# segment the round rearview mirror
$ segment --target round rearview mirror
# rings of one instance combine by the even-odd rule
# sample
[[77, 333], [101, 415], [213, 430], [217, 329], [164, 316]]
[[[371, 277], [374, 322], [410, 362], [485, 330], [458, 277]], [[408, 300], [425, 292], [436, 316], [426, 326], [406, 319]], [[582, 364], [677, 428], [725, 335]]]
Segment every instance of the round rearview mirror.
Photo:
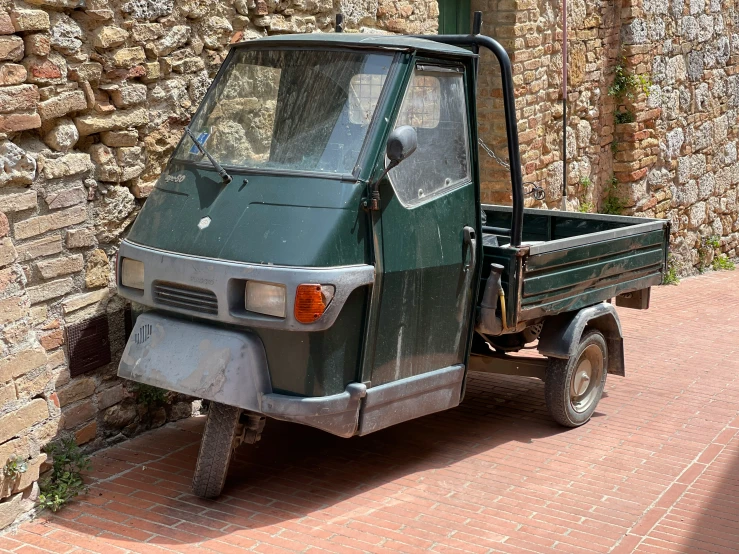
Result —
[[417, 134], [414, 128], [406, 125], [397, 128], [393, 130], [388, 138], [386, 148], [386, 154], [388, 159], [395, 164], [399, 163], [411, 155], [417, 149]]

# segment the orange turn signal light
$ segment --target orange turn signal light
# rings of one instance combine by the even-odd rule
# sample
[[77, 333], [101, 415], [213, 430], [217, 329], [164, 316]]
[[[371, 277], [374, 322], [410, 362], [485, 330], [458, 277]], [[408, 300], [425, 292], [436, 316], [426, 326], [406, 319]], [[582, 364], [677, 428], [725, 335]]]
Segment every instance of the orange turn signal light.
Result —
[[318, 284], [302, 284], [297, 287], [296, 291], [294, 307], [294, 316], [297, 321], [305, 324], [314, 322], [320, 318], [333, 297], [334, 286], [325, 286]]

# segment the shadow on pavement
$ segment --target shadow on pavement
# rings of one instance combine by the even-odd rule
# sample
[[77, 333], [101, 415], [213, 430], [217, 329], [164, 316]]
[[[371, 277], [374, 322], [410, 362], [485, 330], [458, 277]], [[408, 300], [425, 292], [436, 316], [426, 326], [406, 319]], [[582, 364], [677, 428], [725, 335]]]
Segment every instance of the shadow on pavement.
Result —
[[[544, 406], [543, 383], [535, 379], [482, 374], [471, 375], [462, 406], [415, 420], [363, 437], [343, 439], [303, 426], [268, 419], [260, 443], [240, 447], [235, 453], [224, 492], [218, 500], [210, 501], [191, 496], [190, 485], [204, 418], [181, 425], [179, 429], [161, 428], [93, 456], [93, 475], [101, 481], [93, 484], [89, 493], [52, 520], [77, 532], [93, 533], [98, 526], [135, 542], [156, 535], [152, 542], [163, 544], [193, 543], [230, 534], [242, 529], [256, 529], [310, 516], [325, 521], [352, 517], [352, 513], [366, 513], [377, 507], [413, 502], [418, 503], [451, 493], [465, 484], [465, 476], [449, 466], [475, 455], [481, 471], [488, 472], [501, 460], [494, 455], [496, 446], [514, 441], [525, 444], [566, 431], [550, 420]], [[166, 453], [167, 440], [176, 440], [169, 449], [177, 452], [159, 457], [147, 452], [147, 444]], [[502, 494], [511, 484], [491, 482], [485, 493]], [[435, 470], [434, 484], [424, 488], [422, 471]], [[438, 472], [445, 471], [442, 482], [448, 490], [440, 490]], [[413, 496], [404, 494], [405, 488], [413, 488]], [[178, 433], [178, 439], [167, 439], [168, 434]]]

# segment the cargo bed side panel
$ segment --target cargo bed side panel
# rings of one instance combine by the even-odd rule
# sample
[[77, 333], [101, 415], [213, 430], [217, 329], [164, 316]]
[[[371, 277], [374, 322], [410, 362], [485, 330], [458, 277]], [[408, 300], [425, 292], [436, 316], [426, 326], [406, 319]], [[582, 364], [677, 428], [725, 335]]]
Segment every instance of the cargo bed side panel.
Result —
[[[593, 237], [593, 242], [582, 244], [567, 244], [566, 240], [562, 241], [562, 248], [528, 256], [524, 268], [519, 320], [525, 320], [580, 309], [614, 297], [620, 294], [660, 284], [665, 266], [668, 230], [666, 224], [657, 230], [653, 226], [645, 226], [645, 232], [603, 240]], [[548, 246], [554, 246], [558, 241], [551, 241]]]

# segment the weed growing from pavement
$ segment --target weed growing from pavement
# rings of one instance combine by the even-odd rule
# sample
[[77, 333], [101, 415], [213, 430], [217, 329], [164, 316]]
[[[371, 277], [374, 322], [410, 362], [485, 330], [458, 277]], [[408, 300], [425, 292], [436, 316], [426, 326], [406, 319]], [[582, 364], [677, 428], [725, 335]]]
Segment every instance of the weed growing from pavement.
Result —
[[52, 469], [49, 476], [44, 479], [40, 484], [39, 507], [47, 508], [54, 512], [60, 509], [73, 498], [86, 491], [86, 487], [83, 481], [82, 472], [90, 469], [90, 458], [79, 447], [73, 438], [67, 438], [47, 445], [45, 450], [52, 460]]

